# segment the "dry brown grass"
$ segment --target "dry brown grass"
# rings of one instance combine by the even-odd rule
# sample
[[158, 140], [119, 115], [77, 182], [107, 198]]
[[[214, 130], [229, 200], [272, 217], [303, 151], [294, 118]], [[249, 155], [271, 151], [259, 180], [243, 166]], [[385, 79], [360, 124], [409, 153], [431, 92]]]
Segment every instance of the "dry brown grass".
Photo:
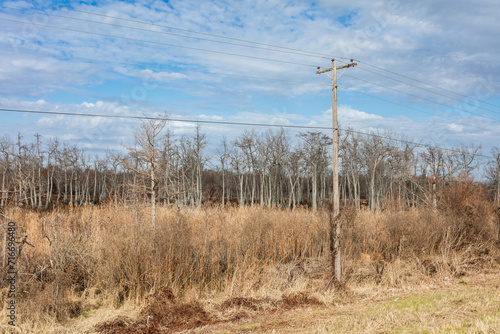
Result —
[[[406, 211], [356, 212], [345, 209], [343, 216], [343, 249], [347, 291], [324, 290], [329, 278], [329, 217], [327, 212], [305, 210], [271, 210], [254, 207], [221, 209], [216, 207], [193, 209], [158, 208], [156, 229], [152, 232], [147, 208], [134, 209], [122, 206], [62, 208], [47, 212], [23, 211], [19, 209], [7, 209], [6, 214], [23, 228], [35, 248], [25, 248], [19, 262], [18, 297], [18, 328], [27, 333], [67, 333], [78, 327], [78, 332], [113, 332], [113, 326], [143, 326], [144, 332], [154, 332], [155, 325], [168, 329], [186, 329], [198, 327], [210, 322], [225, 321], [263, 311], [275, 310], [286, 305], [340, 302], [361, 296], [363, 289], [371, 289], [375, 286], [402, 289], [427, 282], [438, 276], [460, 277], [471, 270], [498, 266], [500, 259], [498, 251], [498, 227], [493, 209], [484, 210], [467, 218], [469, 223], [482, 227], [472, 237], [457, 212], [416, 209]], [[159, 323], [152, 320], [148, 327], [145, 323], [148, 315], [160, 318], [161, 309], [152, 307], [146, 296], [156, 296], [166, 289], [171, 292], [175, 302], [161, 304], [172, 314], [199, 314], [199, 321], [190, 322], [193, 317], [164, 319]], [[0, 302], [5, 308], [6, 294], [3, 288]], [[126, 306], [135, 311], [121, 313]], [[115, 319], [110, 310], [121, 317]]]
[[482, 275], [477, 273], [465, 278], [469, 284], [458, 284], [459, 280], [436, 280], [429, 286], [414, 287], [411, 291], [391, 291], [383, 287], [379, 296], [354, 300], [349, 303], [300, 308], [293, 311], [275, 314], [263, 314], [255, 317], [223, 324], [217, 324], [205, 327], [197, 332], [204, 333], [313, 333], [458, 333], [497, 333], [500, 325], [500, 298], [499, 289], [500, 279], [498, 271], [493, 274]]

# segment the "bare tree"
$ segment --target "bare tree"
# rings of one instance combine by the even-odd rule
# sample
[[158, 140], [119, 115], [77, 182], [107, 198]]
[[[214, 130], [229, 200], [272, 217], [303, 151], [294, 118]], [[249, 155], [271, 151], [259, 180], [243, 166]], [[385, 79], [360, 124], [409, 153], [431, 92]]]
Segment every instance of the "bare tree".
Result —
[[361, 151], [364, 163], [366, 164], [366, 169], [369, 182], [368, 193], [368, 202], [370, 209], [374, 210], [377, 209], [380, 204], [380, 199], [381, 187], [376, 188], [377, 181], [380, 181], [382, 175], [381, 166], [384, 160], [391, 152], [390, 140], [386, 138], [388, 134], [381, 136], [377, 135], [373, 136], [364, 140], [361, 147]]
[[266, 134], [266, 144], [269, 148], [270, 166], [269, 184], [273, 190], [274, 206], [284, 206], [285, 202], [285, 196], [284, 191], [288, 183], [286, 180], [285, 168], [287, 163], [286, 161], [290, 154], [290, 146], [289, 139], [285, 131], [282, 127], [280, 130], [274, 131], [269, 130]]
[[236, 174], [238, 178], [239, 192], [239, 205], [244, 207], [245, 203], [245, 193], [244, 188], [245, 172], [245, 159], [244, 155], [241, 151], [237, 149], [238, 147], [237, 142], [234, 142], [233, 145], [235, 148], [231, 157], [230, 164]]
[[197, 206], [200, 207], [203, 201], [203, 194], [202, 175], [206, 158], [203, 154], [203, 151], [207, 143], [205, 134], [202, 133], [199, 124], [197, 124], [196, 130], [195, 145], [195, 149], [196, 177]]
[[13, 148], [14, 146], [13, 142], [6, 136], [0, 138], [0, 153], [2, 156], [0, 161], [2, 166], [2, 190], [1, 201], [0, 206], [3, 207], [7, 205], [9, 196], [9, 192], [10, 188], [9, 183], [10, 171], [12, 167], [11, 164], [12, 160], [11, 160], [14, 156]]
[[494, 194], [494, 198], [497, 203], [500, 203], [500, 149], [497, 147], [493, 147], [491, 151], [494, 160], [489, 161], [487, 168], [487, 177], [489, 181]]
[[301, 183], [300, 172], [302, 161], [302, 156], [298, 150], [291, 151], [293, 152], [288, 152], [286, 157], [283, 168], [288, 177], [289, 185], [289, 207], [295, 208], [301, 200]]
[[142, 168], [136, 168], [137, 164], [127, 159], [124, 162], [124, 166], [149, 179], [149, 187], [148, 191], [150, 196], [151, 210], [151, 220], [153, 229], [155, 228], [156, 220], [156, 204], [157, 194], [156, 192], [160, 177], [159, 172], [161, 153], [161, 148], [163, 144], [164, 137], [161, 133], [166, 126], [168, 121], [167, 115], [161, 117], [148, 119], [141, 124], [140, 128], [134, 131], [135, 146], [125, 146], [129, 153], [142, 163]]
[[221, 200], [222, 208], [226, 207], [225, 206], [225, 198], [226, 192], [225, 194], [226, 188], [225, 182], [226, 166], [226, 162], [231, 153], [230, 151], [230, 147], [226, 137], [224, 135], [220, 146], [218, 149], [218, 154], [219, 160], [221, 164], [222, 178], [222, 195]]
[[477, 157], [481, 152], [481, 146], [476, 147], [473, 145], [467, 146], [462, 144], [456, 151], [455, 149], [453, 155], [457, 162], [457, 166], [458, 174], [464, 174], [469, 176], [473, 170], [477, 168], [478, 164]]
[[344, 137], [342, 138], [340, 148], [340, 153], [343, 164], [342, 175], [345, 179], [347, 189], [345, 191], [348, 197], [353, 200], [355, 208], [360, 209], [361, 186], [360, 187], [361, 167], [360, 144], [362, 140], [360, 136], [348, 129]]
[[[313, 209], [316, 210], [318, 206], [318, 200], [322, 191], [318, 191], [318, 185], [321, 181], [320, 178], [321, 174], [328, 167], [327, 156], [328, 148], [332, 140], [327, 136], [319, 132], [309, 132], [305, 133], [302, 133], [298, 136], [303, 139], [303, 143], [301, 151], [311, 171], [311, 179], [312, 193], [310, 197]], [[320, 184], [325, 189], [326, 185], [324, 182]]]
[[251, 175], [252, 179], [250, 201], [252, 207], [254, 204], [256, 192], [256, 147], [256, 135], [254, 131], [247, 131], [245, 130], [242, 136], [239, 137], [235, 142], [235, 146], [241, 150], [243, 154], [244, 160], [243, 160], [247, 175]]

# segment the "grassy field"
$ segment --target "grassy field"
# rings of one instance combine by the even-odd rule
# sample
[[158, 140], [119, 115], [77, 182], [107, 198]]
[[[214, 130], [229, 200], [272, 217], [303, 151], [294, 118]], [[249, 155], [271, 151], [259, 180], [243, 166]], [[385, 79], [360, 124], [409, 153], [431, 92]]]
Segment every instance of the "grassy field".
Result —
[[198, 304], [182, 304], [177, 308], [164, 309], [172, 317], [178, 312], [175, 328], [137, 327], [137, 322], [142, 316], [137, 307], [129, 303], [117, 309], [102, 308], [85, 313], [61, 326], [55, 326], [49, 330], [55, 333], [214, 333], [222, 334], [237, 333], [490, 333], [500, 333], [500, 270], [489, 270], [456, 279], [447, 279], [440, 277], [422, 284], [398, 288], [374, 287], [370, 285], [354, 286], [342, 293], [329, 292], [322, 294], [313, 294], [309, 300], [303, 300], [296, 305], [283, 302], [278, 306], [270, 300], [247, 299], [243, 302], [230, 303], [211, 300], [200, 300]]
[[362, 298], [360, 294], [350, 302], [296, 310], [290, 312], [260, 315], [242, 322], [204, 328], [201, 332], [210, 333], [244, 333], [248, 332], [259, 333], [500, 333], [500, 272], [483, 275], [478, 275], [457, 280], [446, 281], [440, 284], [417, 288], [410, 292], [385, 290], [376, 292], [378, 296]]
[[496, 211], [485, 206], [480, 210], [473, 207], [465, 211], [422, 209], [371, 211], [344, 210], [341, 217], [344, 289], [328, 285], [332, 272], [329, 248], [329, 215], [328, 211], [265, 209], [257, 207], [231, 208], [210, 207], [200, 208], [159, 208], [156, 226], [151, 226], [147, 207], [93, 206], [55, 209], [50, 211], [33, 211], [10, 208], [4, 212], [9, 220], [18, 222], [18, 238], [25, 234], [33, 247], [25, 246], [17, 261], [18, 279], [16, 284], [17, 328], [6, 326], [7, 288], [4, 271], [0, 293], [1, 317], [0, 332], [61, 334], [70, 333], [97, 333], [108, 334], [196, 332], [301, 332], [306, 333], [361, 332], [482, 331], [495, 333], [498, 322], [498, 291], [500, 260], [499, 241], [500, 219]]

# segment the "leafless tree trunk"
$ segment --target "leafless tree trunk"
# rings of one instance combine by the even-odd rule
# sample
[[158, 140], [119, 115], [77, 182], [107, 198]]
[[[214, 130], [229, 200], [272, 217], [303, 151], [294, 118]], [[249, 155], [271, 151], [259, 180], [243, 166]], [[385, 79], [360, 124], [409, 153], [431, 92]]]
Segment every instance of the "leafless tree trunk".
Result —
[[135, 164], [130, 158], [124, 160], [125, 167], [134, 171], [139, 174], [149, 178], [149, 189], [152, 216], [151, 221], [153, 230], [155, 229], [156, 221], [156, 188], [159, 181], [159, 160], [161, 156], [160, 148], [164, 140], [164, 137], [161, 133], [167, 124], [168, 120], [166, 114], [162, 117], [153, 119], [149, 119], [141, 124], [140, 128], [134, 131], [135, 146], [126, 148], [133, 160], [137, 159], [146, 165], [144, 169], [135, 168]]
[[320, 181], [319, 172], [319, 168], [326, 169], [329, 164], [326, 160], [328, 156], [326, 152], [328, 146], [331, 145], [332, 139], [319, 132], [308, 132], [306, 133], [301, 133], [299, 137], [303, 139], [303, 144], [301, 150], [306, 162], [308, 163], [311, 171], [311, 182], [312, 192], [310, 200], [312, 204], [313, 209], [316, 210], [318, 206], [318, 181]]
[[490, 182], [493, 192], [493, 197], [496, 202], [500, 204], [500, 149], [497, 147], [493, 147], [491, 151], [492, 156], [493, 160], [489, 161], [487, 171], [487, 177]]
[[218, 150], [219, 160], [221, 164], [222, 178], [222, 195], [221, 200], [222, 208], [226, 207], [225, 206], [225, 196], [226, 198], [225, 180], [226, 168], [225, 164], [230, 154], [229, 148], [229, 144], [225, 136], [224, 136], [222, 140], [221, 145]]
[[379, 167], [387, 156], [391, 153], [391, 146], [389, 140], [383, 138], [389, 136], [385, 134], [382, 136], [375, 136], [363, 141], [361, 151], [366, 165], [369, 182], [368, 195], [369, 193], [369, 207], [373, 210], [377, 209], [380, 204], [380, 186], [377, 191], [376, 186], [377, 179], [382, 178], [382, 173]]

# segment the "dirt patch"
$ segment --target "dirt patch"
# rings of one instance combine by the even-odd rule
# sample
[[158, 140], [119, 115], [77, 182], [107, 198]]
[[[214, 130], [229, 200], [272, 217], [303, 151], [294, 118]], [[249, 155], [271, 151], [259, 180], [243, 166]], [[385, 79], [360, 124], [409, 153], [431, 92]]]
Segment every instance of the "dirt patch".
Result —
[[185, 303], [177, 301], [172, 291], [168, 288], [161, 288], [156, 292], [147, 297], [146, 302], [147, 304], [140, 314], [146, 319], [148, 326], [166, 328], [179, 330], [195, 328], [209, 323], [213, 321], [213, 317], [208, 314], [200, 303], [195, 301]]
[[116, 334], [121, 333], [119, 334], [131, 333], [133, 333], [127, 330], [131, 325], [132, 327], [134, 322], [131, 318], [123, 316], [118, 316], [111, 320], [100, 324], [97, 326], [96, 330], [101, 333], [111, 333]]
[[234, 297], [223, 302], [220, 306], [221, 311], [228, 309], [237, 307], [249, 309], [255, 311], [261, 310], [270, 308], [268, 306], [275, 307], [276, 305], [276, 301], [269, 298], [258, 299], [256, 298]]
[[152, 317], [151, 326], [155, 327], [179, 330], [184, 330], [191, 329], [215, 322], [217, 320], [204, 310], [204, 308], [197, 302], [192, 302], [188, 303], [183, 303], [174, 305], [171, 307], [167, 307], [160, 309], [156, 309]]
[[258, 299], [256, 298], [234, 297], [225, 301], [220, 305], [219, 310], [224, 312], [230, 309], [238, 308], [239, 310], [258, 311], [273, 311], [283, 309], [292, 309], [308, 305], [313, 306], [325, 305], [315, 298], [309, 296], [306, 292], [296, 293], [297, 294], [284, 295], [279, 300], [267, 298]]
[[126, 334], [139, 333], [144, 334], [167, 333], [190, 330], [210, 324], [223, 323], [249, 317], [256, 313], [269, 312], [280, 310], [288, 310], [306, 305], [319, 306], [324, 304], [305, 293], [285, 295], [279, 300], [268, 298], [254, 298], [236, 297], [226, 300], [215, 309], [221, 313], [217, 315], [208, 313], [198, 301], [186, 302], [179, 302], [169, 288], [163, 288], [147, 297], [146, 305], [140, 314], [140, 319], [135, 321], [125, 317], [119, 317], [100, 324], [96, 328], [97, 332], [105, 334]]
[[210, 323], [214, 323], [214, 318], [208, 313], [204, 309], [201, 304], [195, 301], [186, 303], [178, 302], [170, 289], [166, 288], [162, 288], [157, 291], [146, 298], [146, 305], [140, 314], [140, 319], [132, 322], [122, 318], [117, 318], [97, 326], [96, 330], [101, 333], [112, 334], [125, 334], [140, 333], [144, 334], [163, 333], [193, 329]]

